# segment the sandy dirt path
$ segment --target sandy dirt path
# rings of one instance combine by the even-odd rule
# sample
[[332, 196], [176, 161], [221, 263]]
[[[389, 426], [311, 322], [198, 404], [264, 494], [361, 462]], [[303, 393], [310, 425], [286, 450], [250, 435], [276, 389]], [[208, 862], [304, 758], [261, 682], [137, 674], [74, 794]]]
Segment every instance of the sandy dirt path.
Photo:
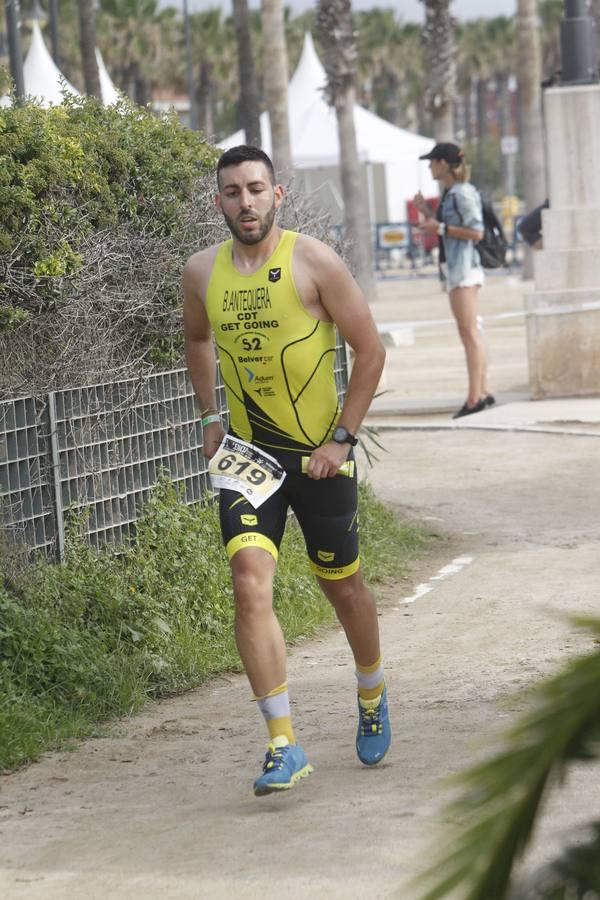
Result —
[[[140, 898], [259, 898], [271, 893], [292, 898], [415, 898], [406, 882], [428, 862], [436, 828], [444, 819], [442, 777], [480, 756], [484, 743], [522, 707], [512, 695], [572, 654], [591, 645], [588, 637], [573, 632], [558, 612], [598, 612], [600, 521], [599, 439], [591, 437], [456, 430], [451, 432], [386, 432], [387, 453], [370, 477], [378, 492], [404, 516], [425, 522], [442, 536], [405, 581], [389, 586], [381, 593], [381, 623], [394, 729], [393, 747], [386, 762], [372, 771], [359, 766], [353, 747], [355, 723], [353, 669], [344, 638], [337, 629], [290, 652], [290, 681], [298, 734], [316, 771], [285, 797], [254, 799], [250, 788], [264, 750], [263, 731], [243, 676], [227, 676], [178, 698], [155, 704], [139, 717], [119, 723], [114, 737], [87, 741], [73, 752], [52, 753], [27, 769], [0, 779], [0, 895], [7, 900], [136, 900]], [[550, 803], [530, 860], [544, 859], [581, 822], [600, 810], [600, 772], [598, 766], [578, 769]], [[455, 573], [428, 583], [432, 589], [411, 604], [403, 601], [455, 559], [462, 559]]]

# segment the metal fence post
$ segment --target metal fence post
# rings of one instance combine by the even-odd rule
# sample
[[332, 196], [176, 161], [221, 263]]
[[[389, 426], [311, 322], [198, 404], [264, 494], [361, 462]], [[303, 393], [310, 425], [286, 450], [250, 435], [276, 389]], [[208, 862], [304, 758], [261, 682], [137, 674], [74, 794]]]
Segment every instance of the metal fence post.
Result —
[[54, 496], [56, 526], [57, 552], [59, 562], [63, 562], [65, 555], [64, 513], [62, 499], [59, 450], [57, 428], [56, 397], [55, 392], [49, 392], [48, 397], [48, 406], [50, 429], [51, 457], [52, 467], [52, 484]]

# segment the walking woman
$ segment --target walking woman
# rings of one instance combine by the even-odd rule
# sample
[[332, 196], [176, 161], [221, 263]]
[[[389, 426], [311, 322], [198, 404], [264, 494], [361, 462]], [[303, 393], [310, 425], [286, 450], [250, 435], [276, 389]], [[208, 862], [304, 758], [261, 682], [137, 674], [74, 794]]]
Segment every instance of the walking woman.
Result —
[[468, 375], [468, 395], [464, 404], [452, 417], [456, 418], [482, 411], [496, 402], [489, 392], [487, 381], [487, 364], [485, 347], [478, 321], [479, 291], [484, 282], [484, 274], [476, 244], [483, 236], [482, 206], [479, 192], [469, 182], [469, 169], [465, 162], [462, 149], [452, 143], [437, 143], [430, 152], [419, 159], [429, 159], [432, 177], [440, 182], [443, 190], [436, 218], [419, 192], [414, 199], [415, 207], [427, 217], [420, 227], [421, 233], [439, 236], [441, 265], [449, 295], [450, 304], [465, 352]]

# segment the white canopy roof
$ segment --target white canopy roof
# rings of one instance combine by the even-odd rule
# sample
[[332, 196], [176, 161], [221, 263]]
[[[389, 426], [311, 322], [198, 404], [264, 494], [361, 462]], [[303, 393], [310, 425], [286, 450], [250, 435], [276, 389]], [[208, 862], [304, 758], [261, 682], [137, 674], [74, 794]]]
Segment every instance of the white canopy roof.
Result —
[[[79, 92], [65, 79], [52, 58], [45, 44], [38, 21], [33, 19], [31, 42], [23, 66], [23, 70], [25, 94], [35, 98], [42, 106], [57, 105], [63, 103], [63, 89], [79, 97]], [[102, 101], [106, 105], [116, 104], [121, 97], [110, 77], [98, 48], [96, 48], [96, 58], [98, 66]], [[7, 106], [11, 104], [11, 97], [6, 95], [0, 98], [0, 106]]]
[[34, 97], [44, 106], [61, 104], [63, 100], [63, 90], [78, 96], [79, 92], [64, 77], [56, 65], [45, 45], [38, 21], [34, 20], [32, 24], [32, 33], [31, 42], [23, 66], [24, 85], [26, 95]]
[[[353, 107], [359, 159], [365, 163], [384, 163], [386, 168], [386, 188], [389, 218], [400, 222], [406, 218], [406, 203], [419, 189], [427, 196], [437, 196], [438, 184], [432, 179], [427, 165], [417, 158], [429, 151], [434, 144], [433, 139], [409, 132], [390, 123], [357, 104]], [[336, 113], [325, 101], [323, 91], [327, 79], [325, 71], [316, 53], [311, 36], [308, 32], [305, 36], [303, 51], [297, 68], [289, 84], [288, 93], [291, 150], [294, 165], [298, 170], [339, 164], [339, 144]], [[263, 112], [260, 118], [262, 148], [271, 153], [271, 138], [268, 112]], [[244, 131], [240, 130], [219, 143], [225, 149], [244, 143]]]
[[105, 106], [114, 105], [119, 101], [120, 95], [109, 74], [104, 63], [100, 50], [96, 47], [95, 51], [99, 74], [102, 101]]

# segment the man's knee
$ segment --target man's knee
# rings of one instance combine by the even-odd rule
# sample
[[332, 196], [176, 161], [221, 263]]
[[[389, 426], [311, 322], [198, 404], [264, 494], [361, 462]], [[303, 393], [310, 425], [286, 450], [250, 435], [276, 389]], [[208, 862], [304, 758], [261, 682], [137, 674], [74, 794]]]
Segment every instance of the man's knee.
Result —
[[273, 577], [275, 569], [275, 562], [271, 556], [263, 551], [246, 550], [235, 553], [230, 562], [231, 566], [234, 595], [237, 610], [245, 614], [256, 614], [272, 604]]
[[365, 588], [360, 571], [346, 578], [331, 580], [319, 577], [319, 583], [323, 591], [328, 599], [334, 607], [349, 607], [356, 603], [361, 601]]

